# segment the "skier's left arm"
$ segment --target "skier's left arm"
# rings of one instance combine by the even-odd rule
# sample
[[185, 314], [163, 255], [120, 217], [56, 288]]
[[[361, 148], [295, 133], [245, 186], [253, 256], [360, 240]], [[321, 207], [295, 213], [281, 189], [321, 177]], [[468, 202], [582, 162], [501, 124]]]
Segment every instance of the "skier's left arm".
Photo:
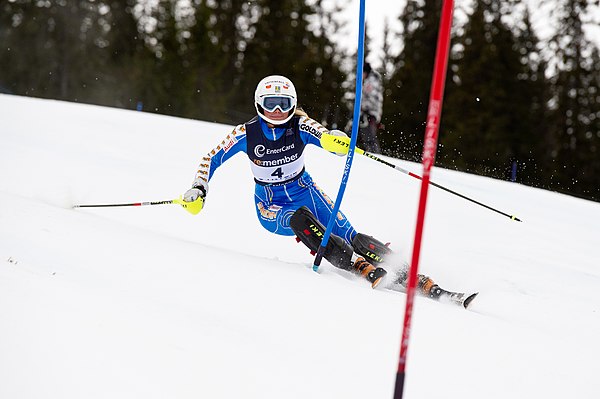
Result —
[[301, 137], [306, 144], [313, 144], [337, 155], [342, 156], [348, 153], [349, 148], [350, 138], [343, 131], [337, 130], [328, 130], [318, 122], [311, 118], [306, 116], [302, 116], [299, 122], [299, 129]]

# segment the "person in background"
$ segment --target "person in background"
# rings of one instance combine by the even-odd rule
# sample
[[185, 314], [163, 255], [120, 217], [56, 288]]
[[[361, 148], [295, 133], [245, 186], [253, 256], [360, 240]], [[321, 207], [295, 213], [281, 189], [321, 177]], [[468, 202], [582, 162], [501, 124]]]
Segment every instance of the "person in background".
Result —
[[359, 133], [358, 137], [359, 147], [370, 153], [381, 153], [381, 149], [377, 134], [378, 128], [381, 120], [383, 104], [383, 88], [381, 76], [377, 71], [373, 70], [369, 63], [365, 62], [363, 69], [363, 84], [361, 102], [361, 117], [359, 127]]

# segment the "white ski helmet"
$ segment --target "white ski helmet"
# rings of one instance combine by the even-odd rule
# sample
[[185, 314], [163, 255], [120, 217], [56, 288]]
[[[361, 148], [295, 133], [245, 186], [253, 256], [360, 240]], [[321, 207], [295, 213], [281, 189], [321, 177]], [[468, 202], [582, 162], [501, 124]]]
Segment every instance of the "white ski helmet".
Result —
[[[297, 96], [295, 88], [291, 80], [283, 76], [277, 75], [273, 75], [263, 78], [258, 84], [255, 91], [255, 105], [258, 115], [266, 121], [275, 125], [280, 125], [286, 123], [293, 117], [297, 104]], [[277, 107], [283, 112], [288, 112], [288, 116], [283, 120], [274, 120], [267, 117], [264, 113], [265, 110], [271, 112], [275, 110]]]

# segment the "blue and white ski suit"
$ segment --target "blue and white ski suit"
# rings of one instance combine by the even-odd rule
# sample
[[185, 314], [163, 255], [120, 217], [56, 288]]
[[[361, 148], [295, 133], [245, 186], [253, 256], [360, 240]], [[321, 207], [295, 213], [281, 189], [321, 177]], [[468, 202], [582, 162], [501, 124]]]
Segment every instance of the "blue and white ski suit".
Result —
[[[297, 115], [284, 125], [270, 128], [265, 121], [257, 117], [246, 123], [239, 125], [215, 148], [202, 159], [196, 177], [208, 182], [219, 167], [234, 155], [240, 152], [245, 152], [251, 161], [251, 167], [255, 181], [255, 203], [258, 218], [265, 229], [276, 234], [290, 236], [295, 235], [290, 226], [290, 219], [296, 210], [302, 206], [308, 207], [321, 223], [326, 226], [332, 213], [333, 202], [313, 181], [310, 175], [305, 171], [304, 160], [304, 148], [308, 143], [321, 147], [320, 140], [322, 134], [329, 132], [321, 124], [306, 116]], [[338, 212], [332, 233], [341, 237], [350, 244], [357, 233], [342, 212]]]

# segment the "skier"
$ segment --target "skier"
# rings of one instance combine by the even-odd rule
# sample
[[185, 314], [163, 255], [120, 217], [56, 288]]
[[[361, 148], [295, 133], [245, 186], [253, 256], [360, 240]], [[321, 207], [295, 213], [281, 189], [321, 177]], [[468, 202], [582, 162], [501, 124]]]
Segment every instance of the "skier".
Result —
[[[257, 216], [263, 227], [272, 233], [288, 236], [295, 236], [313, 251], [318, 251], [327, 222], [332, 215], [333, 202], [315, 183], [305, 169], [304, 158], [304, 149], [307, 144], [312, 144], [339, 155], [347, 155], [349, 139], [345, 133], [335, 130], [329, 131], [298, 107], [296, 90], [291, 80], [283, 76], [273, 75], [261, 80], [256, 88], [254, 100], [257, 116], [245, 123], [237, 126], [221, 143], [202, 158], [191, 188], [182, 196], [185, 202], [198, 202], [201, 210], [209, 190], [209, 182], [216, 170], [236, 153], [245, 152], [249, 158], [255, 182], [255, 200]], [[374, 289], [386, 274], [386, 269], [373, 265], [382, 263], [391, 251], [387, 246], [370, 236], [357, 232], [342, 212], [338, 212], [324, 256], [333, 266], [359, 274], [365, 277]], [[440, 288], [427, 276], [419, 275], [418, 286], [421, 294], [435, 298], [446, 292]], [[407, 278], [405, 267], [392, 283], [398, 285], [405, 285]]]

